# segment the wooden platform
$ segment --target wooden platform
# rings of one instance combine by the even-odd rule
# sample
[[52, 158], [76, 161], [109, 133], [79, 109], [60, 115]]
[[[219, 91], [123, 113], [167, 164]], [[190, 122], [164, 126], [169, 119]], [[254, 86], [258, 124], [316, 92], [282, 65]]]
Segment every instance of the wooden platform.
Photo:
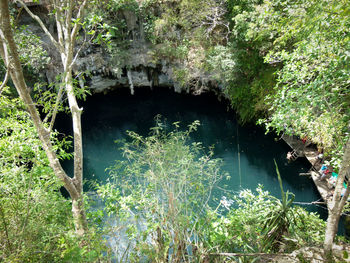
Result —
[[318, 153], [317, 149], [313, 146], [307, 144], [309, 143], [304, 143], [299, 139], [293, 136], [282, 135], [282, 139], [296, 152], [298, 153], [299, 157], [304, 157], [310, 162], [312, 166], [309, 172], [314, 183], [317, 188], [320, 195], [328, 207], [328, 203], [332, 197], [332, 190], [328, 186], [327, 180], [320, 180], [320, 174], [316, 171], [319, 171], [321, 167], [321, 163], [317, 160]]
[[319, 173], [312, 171], [311, 172], [311, 176], [322, 198], [325, 202], [328, 208], [328, 202], [330, 202], [332, 197], [332, 193], [331, 189], [329, 189], [327, 181], [325, 180], [322, 181], [319, 179], [320, 177]]

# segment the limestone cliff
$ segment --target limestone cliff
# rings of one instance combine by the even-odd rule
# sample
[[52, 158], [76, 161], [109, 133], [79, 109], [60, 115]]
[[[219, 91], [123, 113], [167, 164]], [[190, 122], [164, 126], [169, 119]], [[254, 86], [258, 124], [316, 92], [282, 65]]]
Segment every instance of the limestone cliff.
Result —
[[[123, 56], [109, 52], [102, 45], [89, 44], [82, 47], [78, 57], [73, 67], [73, 70], [79, 80], [80, 85], [88, 86], [95, 93], [104, 92], [120, 87], [130, 87], [132, 94], [135, 87], [152, 87], [156, 86], [174, 88], [178, 92], [185, 90], [188, 92], [200, 93], [204, 90], [203, 87], [216, 86], [209, 76], [203, 72], [197, 73], [197, 81], [206, 84], [192, 87], [181, 85], [174, 79], [174, 68], [178, 69], [185, 66], [176, 61], [170, 61], [169, 59], [157, 58], [157, 48], [145, 39], [145, 34], [142, 21], [135, 13], [128, 10], [124, 10], [119, 13], [118, 19], [123, 19], [126, 24], [128, 48], [122, 50]], [[47, 51], [50, 61], [41, 73], [49, 82], [53, 82], [61, 70], [60, 56], [54, 46], [52, 45], [39, 26], [23, 11], [20, 17], [20, 23], [27, 25], [29, 30], [41, 38], [43, 47]], [[55, 32], [54, 23], [43, 6], [37, 5], [31, 7], [33, 11], [41, 17], [51, 32]], [[78, 42], [76, 49], [81, 49]], [[118, 50], [117, 46], [114, 50]], [[81, 77], [83, 73], [84, 78]]]

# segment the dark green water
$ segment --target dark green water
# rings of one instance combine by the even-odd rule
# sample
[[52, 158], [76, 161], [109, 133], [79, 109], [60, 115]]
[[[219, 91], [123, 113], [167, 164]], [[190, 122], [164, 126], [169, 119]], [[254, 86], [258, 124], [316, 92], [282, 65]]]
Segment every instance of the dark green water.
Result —
[[[224, 181], [223, 184], [228, 184], [230, 190], [237, 191], [244, 188], [255, 189], [260, 184], [273, 195], [280, 198], [280, 191], [273, 159], [277, 162], [283, 181], [284, 189], [295, 193], [296, 201], [303, 202], [311, 202], [320, 198], [316, 188], [310, 179], [299, 175], [299, 173], [307, 172], [310, 167], [309, 163], [302, 159], [289, 164], [286, 159], [286, 154], [290, 149], [282, 140], [276, 141], [274, 135], [265, 135], [263, 129], [252, 125], [241, 126], [237, 124], [236, 117], [232, 111], [227, 111], [227, 104], [218, 101], [214, 95], [210, 94], [195, 96], [185, 94], [181, 95], [165, 89], [157, 89], [153, 91], [146, 89], [136, 89], [135, 95], [131, 96], [129, 90], [125, 89], [106, 95], [96, 95], [88, 98], [86, 102], [80, 103], [84, 108], [84, 112], [82, 116], [84, 155], [84, 175], [86, 179], [105, 181], [109, 174], [104, 170], [113, 164], [114, 160], [122, 157], [114, 140], [126, 138], [126, 130], [132, 130], [142, 135], [148, 135], [150, 127], [154, 126], [154, 116], [160, 114], [166, 119], [166, 123], [170, 126], [174, 121], [179, 121], [185, 126], [198, 119], [201, 123], [199, 130], [191, 137], [195, 140], [202, 142], [204, 146], [215, 146], [215, 156], [224, 160], [223, 169], [229, 173], [232, 178], [228, 181]], [[71, 133], [70, 129], [71, 125], [69, 118], [60, 116], [57, 127], [67, 133]], [[325, 218], [326, 210], [313, 206], [307, 206], [309, 211], [317, 211]], [[65, 161], [64, 166], [68, 173], [72, 173], [72, 164]], [[216, 192], [217, 197], [221, 198], [222, 193]]]

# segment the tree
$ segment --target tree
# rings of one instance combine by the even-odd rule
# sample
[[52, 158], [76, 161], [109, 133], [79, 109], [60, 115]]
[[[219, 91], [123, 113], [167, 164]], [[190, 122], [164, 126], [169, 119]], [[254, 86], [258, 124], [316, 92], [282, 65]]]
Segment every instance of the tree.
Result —
[[[82, 110], [78, 105], [75, 94], [72, 73], [72, 67], [77, 56], [74, 57], [74, 48], [77, 35], [81, 26], [81, 21], [88, 1], [86, 0], [80, 3], [75, 19], [73, 19], [74, 4], [72, 0], [58, 1], [55, 0], [51, 3], [55, 11], [58, 40], [57, 42], [37, 15], [33, 14], [22, 1], [18, 1], [24, 8], [40, 25], [60, 53], [63, 67], [63, 84], [58, 93], [56, 103], [49, 124], [45, 123], [41, 118], [37, 108], [31, 97], [29, 89], [27, 87], [20, 62], [16, 44], [14, 40], [10, 22], [9, 5], [8, 0], [0, 0], [0, 53], [18, 93], [25, 104], [36, 128], [44, 149], [49, 160], [50, 165], [56, 175], [63, 183], [69, 193], [72, 200], [72, 208], [73, 218], [75, 223], [76, 233], [81, 236], [87, 231], [87, 224], [84, 207], [83, 198], [83, 157], [82, 140], [81, 117]], [[72, 115], [72, 121], [74, 136], [74, 177], [72, 178], [67, 175], [61, 166], [58, 156], [55, 152], [51, 138], [53, 126], [62, 94], [64, 89], [67, 95], [70, 111]]]
[[349, 10], [347, 1], [337, 1], [324, 0], [320, 1], [266, 1], [261, 5], [256, 7], [254, 23], [249, 24], [248, 36], [264, 43], [260, 49], [261, 53], [265, 54], [265, 61], [277, 68], [277, 77], [276, 84], [269, 96], [265, 98], [269, 116], [264, 121], [268, 129], [274, 129], [278, 132], [283, 132], [303, 137], [307, 136], [309, 140], [323, 148], [326, 157], [330, 156], [331, 165], [337, 170], [340, 168], [344, 147], [349, 137], [348, 130], [348, 124], [350, 120], [350, 98], [348, 78], [350, 71], [348, 49], [350, 41], [349, 37], [345, 37], [349, 32]]
[[[213, 199], [212, 194], [223, 175], [220, 169], [221, 159], [212, 159], [212, 151], [205, 155], [201, 143], [195, 142], [190, 143], [190, 133], [196, 130], [200, 122], [196, 121], [189, 125], [187, 131], [178, 131], [178, 123], [174, 123], [176, 130], [167, 133], [160, 122], [153, 128], [150, 136], [144, 137], [134, 132], [128, 132], [132, 142], [124, 144], [122, 149], [126, 160], [117, 162], [110, 170], [110, 180], [105, 184], [98, 187], [97, 191], [106, 205], [105, 210], [108, 215], [116, 215], [118, 219], [116, 234], [129, 243], [127, 248], [132, 251], [121, 251], [120, 256], [135, 256], [131, 261], [140, 262], [145, 255], [151, 262], [202, 262], [205, 253], [203, 246], [204, 235], [210, 224], [210, 211], [209, 204]], [[189, 253], [189, 247], [193, 248], [193, 253]], [[123, 238], [126, 232], [128, 238]]]
[[[337, 231], [339, 218], [348, 195], [349, 188], [341, 199], [341, 194], [344, 179], [349, 170], [349, 123], [350, 119], [349, 108], [349, 58], [348, 54], [349, 38], [344, 36], [349, 32], [349, 9], [346, 1], [332, 1], [328, 0], [316, 1], [288, 1], [264, 1], [253, 9], [252, 14], [242, 15], [245, 19], [241, 19], [241, 28], [246, 28], [245, 33], [247, 38], [263, 44], [259, 47], [261, 53], [265, 55], [265, 61], [277, 67], [277, 78], [274, 90], [265, 99], [266, 103], [269, 108], [269, 116], [264, 121], [268, 130], [272, 128], [279, 132], [284, 132], [303, 137], [307, 136], [309, 140], [323, 148], [326, 156], [330, 156], [331, 163], [335, 170], [340, 170], [336, 189], [332, 201], [329, 206], [329, 215], [324, 246], [326, 251], [331, 251], [332, 243]], [[247, 25], [248, 17], [253, 21]]]
[[[48, 164], [48, 160], [39, 140], [37, 133], [28, 113], [19, 98], [11, 99], [5, 87], [3, 94], [0, 98], [0, 203], [0, 262], [52, 262], [57, 261], [61, 254], [66, 253], [65, 249], [62, 245], [63, 239], [68, 246], [69, 237], [74, 229], [72, 225], [69, 200], [64, 198], [60, 193], [61, 182], [54, 175]], [[70, 247], [77, 246], [72, 243]]]
[[[325, 235], [324, 248], [326, 253], [332, 251], [333, 241], [337, 232], [339, 220], [343, 210], [345, 203], [348, 199], [350, 191], [349, 181], [350, 175], [350, 140], [346, 143], [343, 159], [342, 166], [340, 170], [336, 184], [336, 187], [333, 196], [332, 200], [329, 204], [328, 209], [328, 215], [326, 231]], [[347, 186], [345, 193], [341, 197], [341, 193], [343, 188], [343, 184], [344, 180], [348, 181]]]

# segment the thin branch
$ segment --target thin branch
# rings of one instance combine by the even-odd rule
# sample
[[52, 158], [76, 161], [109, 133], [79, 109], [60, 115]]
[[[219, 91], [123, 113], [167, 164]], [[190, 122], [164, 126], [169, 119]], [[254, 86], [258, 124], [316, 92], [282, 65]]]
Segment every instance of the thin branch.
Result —
[[[350, 155], [350, 140], [349, 138], [345, 146], [344, 156], [342, 161], [343, 163], [341, 168], [340, 169], [339, 175], [341, 175], [341, 173], [344, 173], [344, 176], [337, 176], [339, 177], [344, 179], [343, 181], [348, 181], [347, 178], [348, 177], [350, 176], [350, 167], [349, 163]], [[344, 194], [339, 204], [340, 210], [342, 211], [346, 201], [347, 201], [348, 197], [350, 193], [350, 188], [349, 184], [348, 184]], [[341, 185], [344, 183], [342, 181], [342, 184]]]
[[2, 52], [3, 52], [5, 67], [6, 65], [6, 72], [5, 77], [0, 87], [0, 96], [2, 92], [4, 87], [5, 87], [8, 81], [9, 77], [9, 63], [10, 63], [8, 55], [6, 41], [4, 35], [4, 34], [0, 28], [0, 45], [2, 46], [1, 51]]
[[65, 21], [65, 25], [66, 33], [65, 31], [66, 36], [64, 37], [68, 38], [65, 40], [71, 42], [71, 40], [69, 33], [70, 35], [72, 23], [73, 3], [73, 1], [72, 0], [68, 0], [67, 3], [66, 12]]
[[63, 47], [56, 41], [46, 27], [42, 21], [38, 16], [33, 14], [22, 0], [14, 0], [17, 2], [21, 4], [26, 11], [33, 19], [37, 21], [45, 33], [50, 39], [53, 44], [54, 44], [61, 52]]
[[[83, 43], [81, 44], [74, 57], [70, 65], [70, 69], [73, 66], [79, 55], [83, 47], [85, 47], [86, 43], [88, 43], [87, 39], [86, 34], [85, 34]], [[89, 43], [92, 40], [95, 34], [90, 38]]]
[[84, 13], [85, 6], [86, 6], [88, 1], [86, 0], [84, 0], [84, 1], [81, 5], [78, 12], [76, 19], [76, 23], [75, 23], [71, 33], [71, 39], [72, 43], [74, 43], [81, 24], [80, 24], [79, 20], [83, 17]]
[[9, 64], [10, 64], [7, 48], [6, 39], [4, 33], [0, 27], [0, 44], [2, 47], [1, 51], [3, 52], [4, 60], [6, 66], [8, 69]]
[[16, 17], [15, 24], [17, 27], [19, 19], [19, 18], [23, 9], [23, 5], [18, 12], [18, 15]]
[[62, 17], [60, 8], [58, 7], [58, 3], [55, 1], [53, 2], [54, 6], [55, 11], [56, 9], [55, 16], [57, 31], [58, 41], [62, 48], [62, 49], [64, 48], [63, 31], [61, 23], [62, 22], [61, 19]]
[[62, 28], [64, 38], [65, 46], [65, 50], [67, 50], [67, 43], [71, 42], [70, 41], [70, 35], [69, 37], [70, 31], [70, 25], [67, 24], [70, 23], [71, 23], [71, 15], [70, 15], [72, 11], [71, 12], [72, 7], [67, 2], [67, 0], [63, 1], [61, 1], [60, 5], [61, 11], [64, 11], [61, 14], [61, 18]]
[[3, 89], [6, 85], [8, 81], [9, 77], [9, 70], [7, 67], [7, 69], [4, 80], [3, 81], [1, 85], [0, 86], [0, 96], [1, 96]]
[[61, 85], [59, 89], [59, 91], [56, 99], [55, 106], [52, 116], [49, 128], [49, 132], [51, 132], [53, 128], [54, 122], [55, 124], [55, 119], [57, 115], [58, 111], [58, 106], [62, 97], [64, 89], [62, 88], [65, 86]]

